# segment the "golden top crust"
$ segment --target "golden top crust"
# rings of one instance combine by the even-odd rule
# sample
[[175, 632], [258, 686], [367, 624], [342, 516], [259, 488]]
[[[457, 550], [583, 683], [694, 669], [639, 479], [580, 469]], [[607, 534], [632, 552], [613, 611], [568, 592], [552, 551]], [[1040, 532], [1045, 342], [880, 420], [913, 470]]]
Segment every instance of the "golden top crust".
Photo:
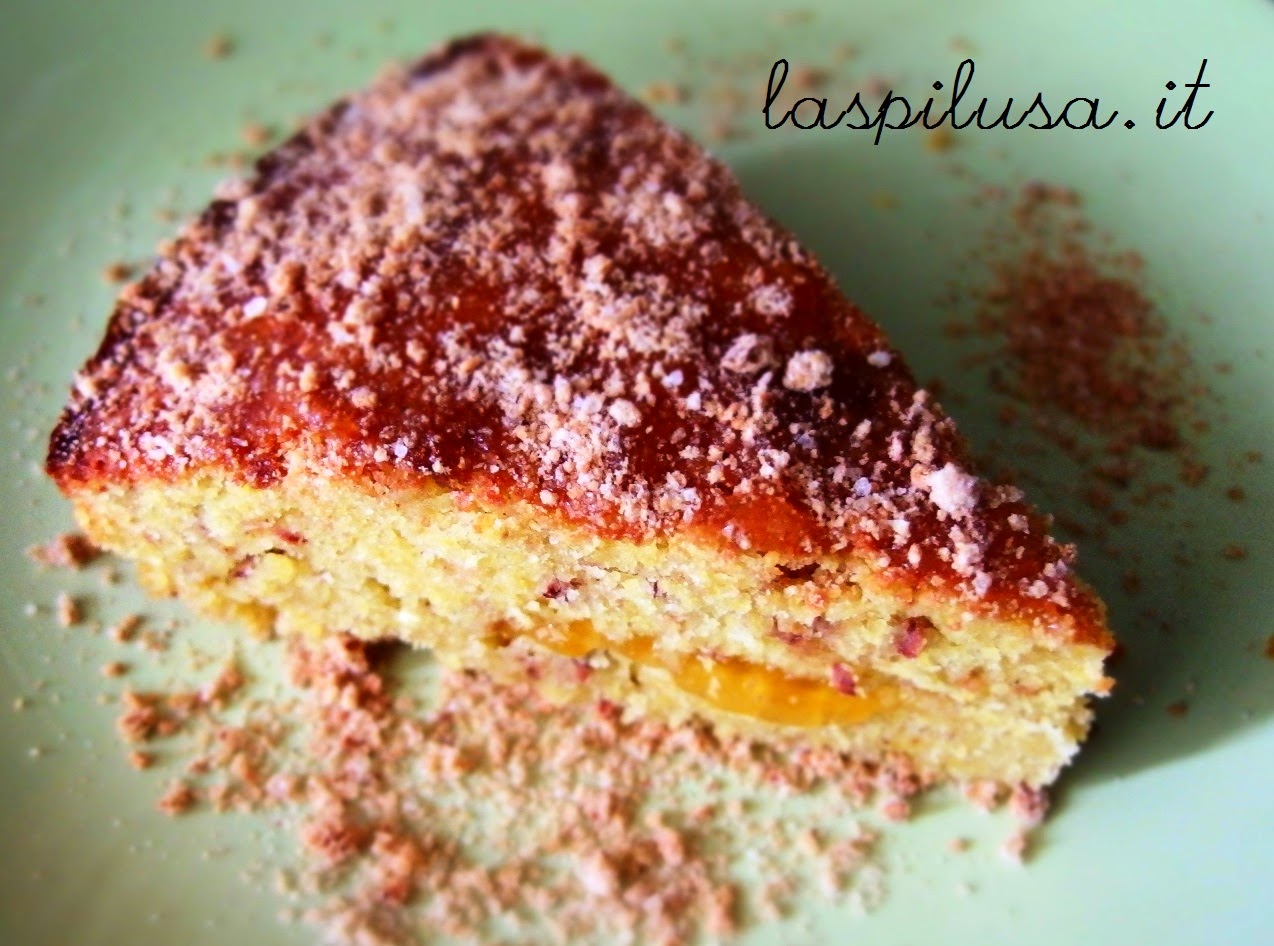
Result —
[[730, 172], [579, 59], [555, 57], [506, 37], [483, 35], [454, 42], [331, 108], [257, 164], [252, 180], [231, 184], [119, 300], [102, 346], [81, 373], [50, 445], [48, 471], [67, 492], [209, 469], [264, 486], [297, 469], [396, 483], [428, 480], [488, 498], [526, 499], [603, 532], [646, 538], [690, 528], [745, 549], [778, 551], [795, 561], [850, 548], [873, 555], [883, 573], [905, 586], [933, 585], [960, 595], [978, 612], [1026, 613], [1070, 638], [1105, 641], [1099, 604], [1070, 577], [1070, 550], [1053, 542], [1015, 489], [985, 485], [970, 474], [954, 429], [873, 324], [846, 301], [818, 263], [743, 198]]

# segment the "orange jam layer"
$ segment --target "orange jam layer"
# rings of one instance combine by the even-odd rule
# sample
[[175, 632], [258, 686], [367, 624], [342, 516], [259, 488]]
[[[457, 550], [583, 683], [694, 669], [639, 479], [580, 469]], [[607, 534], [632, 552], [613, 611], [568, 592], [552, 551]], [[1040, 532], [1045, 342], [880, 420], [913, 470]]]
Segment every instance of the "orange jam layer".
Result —
[[898, 703], [897, 688], [889, 686], [873, 687], [869, 693], [846, 694], [825, 681], [800, 677], [737, 658], [714, 658], [706, 655], [672, 656], [658, 653], [651, 637], [635, 637], [618, 643], [601, 636], [587, 621], [579, 621], [531, 635], [540, 645], [565, 656], [578, 658], [598, 650], [611, 650], [642, 666], [655, 666], [666, 670], [678, 687], [721, 710], [777, 724], [808, 727], [861, 723]]

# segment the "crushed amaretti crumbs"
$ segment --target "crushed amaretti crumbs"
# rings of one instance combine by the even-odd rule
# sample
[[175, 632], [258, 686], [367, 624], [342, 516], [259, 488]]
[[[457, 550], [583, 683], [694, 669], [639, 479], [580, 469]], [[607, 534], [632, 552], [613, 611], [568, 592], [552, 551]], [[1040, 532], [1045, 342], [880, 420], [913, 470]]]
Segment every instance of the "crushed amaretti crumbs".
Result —
[[[611, 702], [550, 706], [529, 684], [503, 684], [473, 672], [443, 671], [427, 707], [398, 692], [395, 667], [412, 656], [401, 647], [333, 636], [319, 643], [284, 642], [291, 691], [268, 699], [253, 694], [237, 661], [220, 665], [209, 682], [161, 692], [122, 691], [117, 728], [134, 769], [152, 768], [162, 746], [179, 775], [167, 778], [157, 808], [173, 816], [198, 808], [218, 812], [274, 812], [294, 828], [303, 863], [285, 886], [291, 915], [320, 929], [333, 943], [396, 945], [428, 943], [436, 936], [516, 943], [593, 942], [621, 938], [668, 945], [729, 937], [763, 920], [791, 915], [806, 896], [869, 909], [882, 895], [881, 869], [872, 857], [877, 833], [854, 814], [875, 804], [887, 821], [910, 817], [910, 800], [930, 786], [900, 758], [877, 766], [799, 745], [764, 747], [692, 724], [676, 727], [628, 718]], [[974, 794], [991, 808], [1006, 800], [1021, 824], [1013, 838], [1037, 824], [1046, 807], [1043, 793], [984, 786]]]
[[204, 44], [203, 51], [206, 58], [213, 61], [223, 60], [231, 55], [234, 50], [234, 43], [230, 36], [222, 31], [212, 35]]
[[126, 643], [130, 641], [141, 626], [143, 622], [142, 616], [138, 614], [127, 614], [121, 618], [107, 629], [107, 636], [116, 643]]
[[135, 270], [133, 265], [124, 261], [116, 261], [107, 265], [103, 270], [102, 277], [109, 284], [121, 284], [127, 282], [133, 275]]
[[77, 625], [82, 620], [83, 610], [79, 601], [67, 592], [63, 591], [58, 594], [55, 604], [55, 614], [58, 624], [65, 628]]
[[76, 532], [66, 532], [56, 536], [46, 543], [29, 547], [26, 551], [27, 557], [42, 569], [53, 568], [81, 569], [90, 563], [100, 554], [100, 550], [83, 534]]
[[255, 148], [263, 147], [271, 141], [274, 136], [274, 132], [270, 126], [258, 121], [249, 121], [243, 125], [240, 132], [242, 140], [249, 146]]
[[[1225, 420], [1225, 403], [1206, 379], [1186, 326], [1159, 311], [1142, 256], [1123, 248], [1087, 215], [1080, 194], [1068, 188], [1038, 181], [1017, 187], [982, 184], [969, 202], [989, 223], [969, 254], [969, 271], [985, 275], [952, 284], [938, 302], [953, 313], [944, 330], [964, 347], [962, 369], [982, 368], [992, 391], [991, 411], [1001, 427], [980, 458], [983, 473], [1002, 482], [1034, 486], [1058, 512], [1057, 526], [1101, 553], [1127, 596], [1143, 594], [1147, 579], [1175, 568], [1182, 573], [1195, 567], [1199, 554], [1189, 543], [1206, 515], [1214, 533], [1224, 522], [1198, 494], [1214, 488], [1234, 504], [1248, 495], [1240, 483], [1213, 486], [1217, 477], [1202, 456], [1216, 453], [1205, 444]], [[1167, 632], [1171, 608], [1140, 610], [1133, 623]], [[1222, 540], [1221, 557], [1234, 561], [1246, 557], [1246, 546]], [[1260, 459], [1259, 451], [1246, 450], [1229, 462], [1233, 473]], [[1052, 464], [1066, 468], [1045, 481], [1035, 468]], [[1145, 541], [1147, 526], [1166, 536], [1163, 543]], [[1219, 375], [1235, 370], [1228, 361], [1216, 364]]]

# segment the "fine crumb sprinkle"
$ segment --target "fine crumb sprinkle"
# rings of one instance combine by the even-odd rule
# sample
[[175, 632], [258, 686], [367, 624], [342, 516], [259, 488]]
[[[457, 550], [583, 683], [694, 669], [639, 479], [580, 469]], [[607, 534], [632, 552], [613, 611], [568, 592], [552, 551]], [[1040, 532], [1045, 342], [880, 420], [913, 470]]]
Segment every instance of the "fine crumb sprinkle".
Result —
[[43, 545], [30, 546], [26, 551], [27, 557], [41, 568], [65, 568], [75, 570], [81, 569], [94, 560], [101, 553], [85, 535], [74, 532], [67, 532], [59, 535]]
[[973, 805], [985, 811], [992, 811], [1000, 804], [1004, 794], [1004, 788], [997, 783], [985, 780], [976, 780], [964, 784], [961, 788], [963, 796]]
[[1022, 826], [1012, 832], [1001, 844], [999, 850], [1001, 857], [1009, 863], [1019, 866], [1023, 865], [1029, 855], [1030, 837], [1030, 831]]
[[788, 80], [794, 90], [801, 91], [813, 91], [822, 87], [827, 83], [829, 77], [827, 71], [817, 67], [802, 64], [791, 69]]
[[163, 813], [170, 816], [176, 816], [187, 812], [196, 804], [197, 796], [193, 788], [186, 782], [178, 780], [171, 783], [160, 798], [157, 805], [158, 809]]
[[786, 28], [802, 25], [810, 22], [815, 18], [812, 10], [805, 8], [791, 8], [773, 12], [769, 18], [775, 26]]
[[909, 820], [911, 816], [911, 807], [906, 799], [898, 798], [888, 798], [880, 807], [881, 814], [890, 821], [901, 822]]
[[924, 138], [924, 145], [928, 151], [936, 153], [943, 153], [952, 149], [956, 142], [955, 135], [946, 125], [927, 131]]
[[1187, 701], [1183, 699], [1169, 704], [1166, 709], [1168, 714], [1176, 718], [1181, 718], [1187, 715], [1189, 710], [1189, 705]]
[[126, 643], [132, 640], [137, 631], [141, 626], [144, 619], [140, 614], [132, 613], [124, 616], [108, 628], [107, 635], [114, 643]]
[[1072, 215], [1079, 198], [1072, 192], [1042, 184], [1028, 186], [1014, 212], [1021, 236], [1030, 248], [1020, 257], [999, 264], [995, 283], [986, 291], [982, 325], [1002, 333], [1006, 348], [1005, 389], [1027, 404], [1044, 404], [1106, 434], [1123, 436], [1152, 449], [1174, 449], [1181, 441], [1180, 407], [1185, 398], [1178, 364], [1157, 357], [1149, 350], [1163, 337], [1164, 327], [1141, 285], [1139, 261], [1098, 257], [1074, 238], [1055, 236], [1054, 214]]
[[1241, 560], [1246, 558], [1248, 553], [1247, 549], [1244, 545], [1237, 543], [1231, 543], [1224, 548], [1222, 554], [1225, 559], [1235, 561]]
[[[1191, 400], [1188, 389], [1193, 376], [1187, 348], [1171, 335], [1144, 288], [1144, 261], [1134, 252], [1117, 252], [1087, 237], [1091, 230], [1075, 191], [1034, 181], [1013, 194], [990, 188], [986, 200], [1005, 207], [1009, 223], [987, 235], [994, 278], [974, 292], [979, 306], [974, 327], [979, 334], [1000, 343], [996, 388], [1019, 403], [1044, 409], [1052, 419], [1042, 430], [1092, 465], [1071, 431], [1056, 426], [1062, 419], [1109, 440], [1113, 457], [1127, 464], [1131, 447], [1182, 452]], [[1184, 454], [1183, 478], [1200, 481], [1207, 470]], [[999, 248], [1014, 247], [1006, 257]], [[1121, 482], [1133, 471], [1125, 468]]]
[[1008, 805], [1010, 813], [1028, 829], [1040, 825], [1046, 817], [1049, 807], [1049, 797], [1044, 790], [1030, 788], [1024, 785], [1018, 785], [1011, 789]]
[[105, 678], [117, 678], [124, 675], [128, 669], [127, 664], [117, 661], [105, 663], [100, 669], [100, 675]]
[[[1079, 193], [1038, 180], [1019, 187], [983, 186], [971, 203], [992, 212], [986, 232], [970, 255], [970, 272], [992, 273], [969, 286], [958, 279], [942, 302], [961, 312], [947, 327], [948, 334], [969, 344], [963, 365], [984, 366], [1002, 430], [987, 453], [992, 479], [1028, 482], [1033, 458], [1059, 454], [1073, 466], [1073, 475], [1044, 484], [1064, 496], [1052, 500], [1079, 513], [1058, 516], [1057, 525], [1114, 559], [1126, 595], [1143, 594], [1143, 579], [1175, 564], [1188, 568], [1194, 556], [1167, 551], [1168, 541], [1146, 543], [1146, 528], [1124, 529], [1127, 524], [1156, 528], [1163, 537], [1191, 528], [1183, 487], [1203, 488], [1220, 473], [1205, 462], [1204, 438], [1215, 426], [1219, 395], [1207, 385], [1189, 340], [1156, 306], [1146, 262], [1138, 253], [1117, 246], [1113, 237], [1086, 216]], [[1048, 587], [1024, 581], [1023, 590], [1049, 601]], [[1221, 486], [1230, 501], [1243, 501], [1243, 488]], [[1009, 454], [1031, 459], [1012, 465], [999, 458]]]
[[1187, 459], [1182, 464], [1180, 474], [1181, 481], [1188, 486], [1197, 487], [1205, 481], [1210, 471], [1208, 465]]
[[1264, 654], [1266, 658], [1274, 660], [1274, 634], [1271, 634], [1266, 640], [1264, 646]]
[[102, 275], [104, 280], [110, 284], [120, 284], [126, 282], [133, 276], [135, 269], [133, 264], [123, 261], [116, 261], [107, 265], [104, 269]]
[[682, 104], [686, 98], [686, 92], [684, 88], [676, 84], [668, 82], [655, 82], [649, 84], [642, 89], [641, 96], [645, 101], [653, 105], [668, 104]]
[[234, 50], [234, 43], [231, 37], [222, 31], [212, 35], [204, 44], [203, 52], [206, 58], [213, 61], [223, 60], [231, 55]]
[[55, 607], [55, 613], [58, 624], [63, 627], [69, 627], [79, 624], [82, 619], [82, 608], [78, 600], [66, 592], [60, 592], [57, 597]]
[[131, 767], [138, 770], [145, 770], [150, 768], [154, 765], [155, 757], [153, 753], [134, 750], [128, 754], [127, 760]]
[[1121, 586], [1128, 595], [1135, 595], [1141, 592], [1143, 585], [1142, 577], [1139, 572], [1134, 569], [1126, 569], [1121, 576]]
[[250, 147], [261, 147], [269, 143], [273, 136], [271, 127], [263, 123], [255, 121], [248, 121], [241, 129], [241, 138]]

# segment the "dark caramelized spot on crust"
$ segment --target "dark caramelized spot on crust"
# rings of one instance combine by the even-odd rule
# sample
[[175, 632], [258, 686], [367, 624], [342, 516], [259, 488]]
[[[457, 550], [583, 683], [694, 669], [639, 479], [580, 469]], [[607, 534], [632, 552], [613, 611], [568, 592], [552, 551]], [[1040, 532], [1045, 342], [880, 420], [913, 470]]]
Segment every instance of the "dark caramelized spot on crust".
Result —
[[605, 534], [643, 539], [690, 528], [750, 551], [773, 550], [799, 562], [829, 551], [856, 549], [901, 587], [950, 589], [981, 613], [1028, 614], [1067, 637], [1104, 642], [1100, 605], [1069, 576], [1069, 550], [1055, 544], [1015, 491], [974, 481], [951, 423], [916, 383], [877, 327], [847, 302], [818, 263], [744, 199], [730, 172], [579, 59], [555, 57], [507, 38], [487, 35], [460, 40], [330, 109], [258, 163], [254, 179], [227, 187], [139, 283], [124, 290], [98, 354], [87, 365], [50, 444], [48, 470], [67, 491], [209, 469], [264, 487], [295, 469], [407, 485], [425, 479], [486, 499], [525, 499]]

